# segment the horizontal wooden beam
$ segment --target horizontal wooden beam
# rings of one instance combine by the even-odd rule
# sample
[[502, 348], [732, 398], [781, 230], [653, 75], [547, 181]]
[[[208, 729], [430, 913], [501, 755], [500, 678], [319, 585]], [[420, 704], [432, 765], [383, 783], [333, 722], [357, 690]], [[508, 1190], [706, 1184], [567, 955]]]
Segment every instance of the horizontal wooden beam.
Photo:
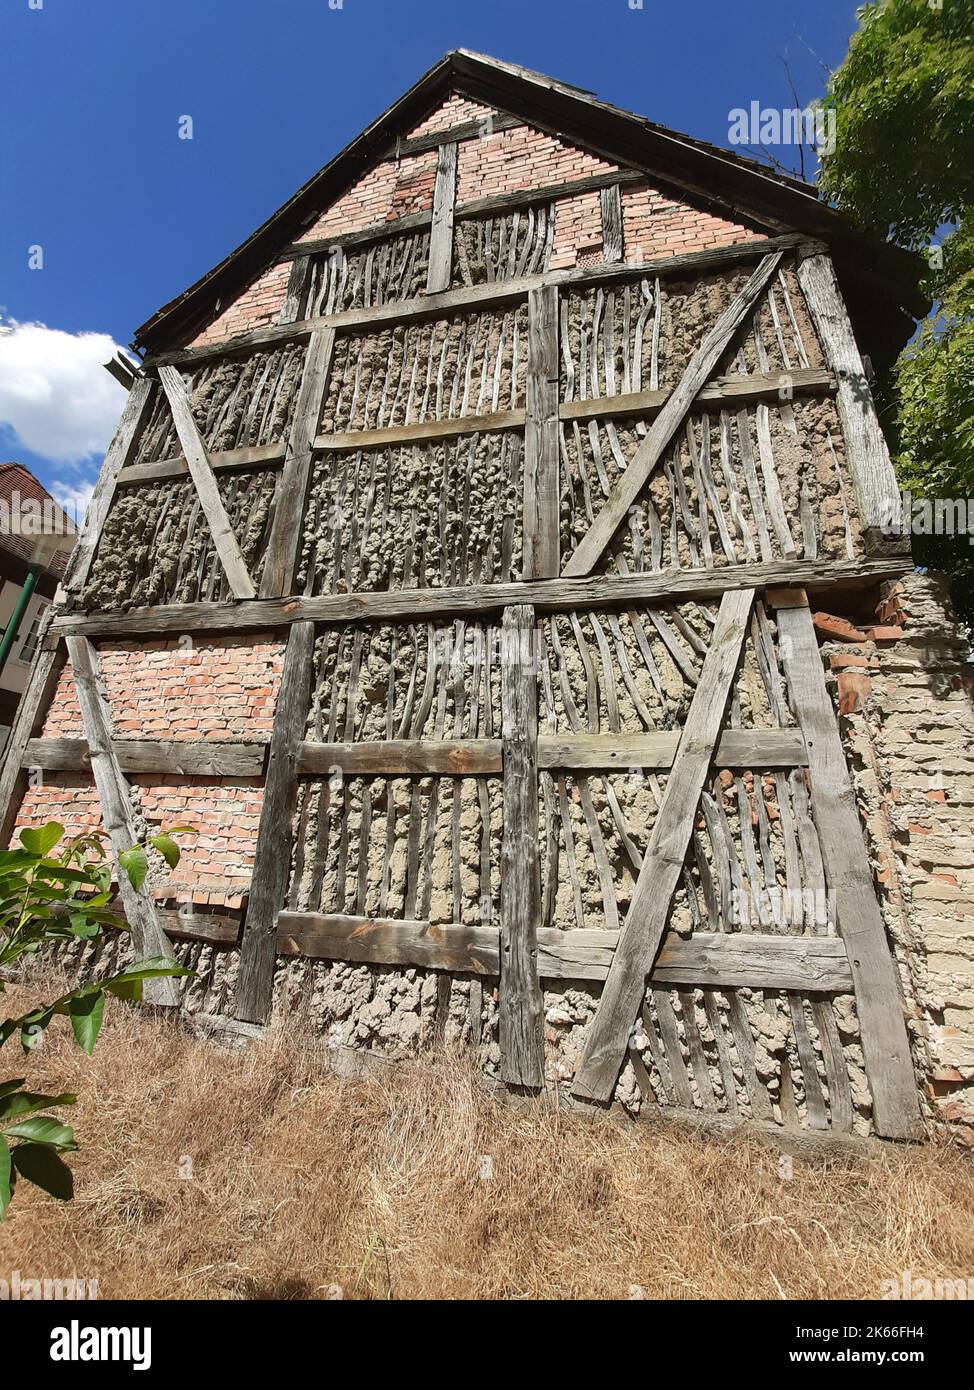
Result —
[[[618, 170], [559, 184], [538, 186], [480, 198], [456, 204], [454, 221], [500, 216], [508, 212], [559, 199], [571, 198], [626, 183], [646, 182], [645, 175], [625, 170]], [[326, 254], [340, 247], [344, 250], [359, 248], [432, 226], [432, 211], [408, 213], [400, 218], [381, 222], [362, 229], [329, 237], [293, 242], [277, 256], [278, 263], [290, 261], [300, 256]], [[436, 145], [450, 142], [447, 136]]]
[[314, 449], [324, 451], [370, 449], [436, 441], [479, 433], [486, 433], [523, 428], [526, 414], [522, 409], [440, 420], [430, 420], [413, 424], [368, 430], [339, 432], [319, 435], [314, 442]]
[[[144, 362], [144, 369], [153, 369], [168, 364], [183, 364], [242, 353], [275, 344], [307, 340], [315, 330], [331, 327], [339, 331], [349, 331], [499, 307], [526, 299], [530, 290], [552, 284], [580, 290], [607, 282], [702, 275], [718, 269], [757, 260], [770, 251], [794, 249], [803, 239], [800, 235], [791, 234], [634, 263], [624, 263], [551, 271], [546, 274], [478, 285], [365, 309], [348, 310], [338, 314], [265, 327], [212, 344], [153, 355]], [[294, 254], [310, 254], [336, 244], [332, 242], [296, 244]], [[407, 220], [385, 225], [383, 235], [393, 235]], [[422, 214], [428, 223], [431, 215]]]
[[[539, 737], [538, 760], [539, 768], [594, 769], [622, 771], [633, 767], [665, 771], [672, 765], [679, 742], [680, 730], [653, 733], [594, 735], [579, 734], [559, 736], [543, 735]], [[721, 737], [714, 760], [717, 767], [758, 769], [791, 768], [807, 764], [807, 751], [800, 731], [789, 729], [737, 729], [726, 731]]]
[[[238, 448], [209, 454], [209, 462], [214, 471], [238, 471], [253, 469], [278, 467], [283, 463], [285, 455], [285, 444], [280, 442], [268, 445]], [[181, 456], [155, 462], [133, 465], [121, 471], [116, 482], [118, 486], [130, 486], [190, 476], [186, 459]]]
[[[812, 368], [754, 374], [749, 376], [725, 375], [704, 386], [694, 399], [693, 407], [712, 406], [716, 409], [766, 400], [789, 399], [791, 395], [802, 395], [834, 392], [837, 386], [834, 375], [826, 370]], [[650, 415], [662, 409], [671, 394], [669, 390], [655, 390], [609, 396], [563, 403], [558, 410], [561, 420]]]
[[[658, 987], [690, 985], [721, 988], [751, 988], [846, 993], [851, 991], [851, 973], [844, 944], [836, 938], [765, 933], [698, 933], [684, 939], [671, 932], [664, 942], [649, 983]], [[313, 913], [281, 912], [278, 917], [277, 953], [308, 958], [418, 967], [490, 976], [499, 974], [499, 930], [493, 926], [434, 925], [421, 921], [381, 919]], [[538, 932], [538, 971], [544, 979], [605, 980], [618, 934], [606, 930], [541, 928]]]
[[65, 634], [80, 633], [101, 637], [151, 637], [174, 633], [228, 634], [270, 630], [306, 620], [321, 624], [380, 621], [409, 622], [418, 619], [494, 613], [511, 604], [532, 603], [543, 611], [614, 607], [714, 597], [733, 589], [800, 586], [813, 590], [869, 585], [901, 576], [912, 568], [911, 561], [898, 559], [862, 561], [771, 562], [697, 570], [669, 570], [620, 576], [611, 574], [496, 584], [338, 594], [309, 598], [299, 596], [234, 603], [199, 603], [60, 615], [52, 621], [46, 642], [53, 645]]
[[433, 150], [446, 143], [459, 143], [480, 138], [485, 138], [494, 133], [524, 125], [522, 118], [494, 110], [487, 113], [484, 117], [472, 119], [441, 130], [432, 131], [423, 135], [397, 140], [384, 157], [383, 162], [398, 162], [402, 159]]
[[[146, 773], [200, 777], [259, 777], [263, 771], [265, 744], [257, 742], [243, 743], [170, 740], [166, 741], [114, 739], [112, 744], [120, 769], [124, 772], [140, 774]], [[91, 772], [91, 761], [87, 742], [83, 739], [53, 738], [34, 738], [27, 743], [22, 767], [65, 772]]]
[[[314, 441], [315, 449], [321, 451], [371, 449], [437, 441], [454, 437], [525, 428], [525, 411], [520, 409], [367, 430], [321, 433]], [[818, 369], [796, 369], [745, 376], [724, 376], [704, 387], [695, 398], [693, 407], [727, 408], [767, 400], [789, 399], [794, 395], [834, 392], [837, 384], [831, 372]], [[669, 399], [670, 391], [655, 390], [567, 402], [559, 406], [558, 413], [561, 420], [637, 417], [644, 418], [657, 414]]]
[[[325, 776], [337, 771], [345, 774], [371, 776], [402, 776], [425, 775], [460, 776], [496, 775], [502, 772], [502, 743], [499, 739], [370, 741], [355, 743], [302, 742], [297, 757], [297, 773], [306, 776]], [[115, 739], [113, 745], [121, 770], [131, 773], [223, 778], [256, 777], [263, 771], [266, 743], [259, 742], [237, 743], [214, 741]], [[679, 738], [679, 730], [627, 735], [543, 735], [539, 737], [538, 754], [540, 768], [622, 770], [636, 767], [664, 771], [671, 766]], [[792, 729], [728, 730], [722, 737], [714, 759], [717, 767], [767, 768], [796, 767], [808, 762], [801, 732]], [[92, 767], [87, 744], [83, 739], [35, 738], [28, 742], [21, 766], [51, 771], [90, 773]]]
[[502, 768], [501, 741], [487, 739], [393, 741], [362, 742], [357, 744], [303, 742], [298, 752], [296, 770], [300, 775], [327, 775], [335, 771], [359, 775], [437, 775], [466, 776], [501, 773]]
[[194, 941], [228, 948], [238, 944], [241, 930], [241, 919], [229, 915], [176, 909], [156, 909], [164, 931], [171, 940]]
[[491, 195], [457, 204], [455, 220], [466, 220], [483, 217], [494, 217], [536, 204], [581, 196], [588, 193], [621, 185], [647, 182], [646, 174], [624, 169], [613, 172], [601, 173], [566, 182], [516, 190], [503, 194]]

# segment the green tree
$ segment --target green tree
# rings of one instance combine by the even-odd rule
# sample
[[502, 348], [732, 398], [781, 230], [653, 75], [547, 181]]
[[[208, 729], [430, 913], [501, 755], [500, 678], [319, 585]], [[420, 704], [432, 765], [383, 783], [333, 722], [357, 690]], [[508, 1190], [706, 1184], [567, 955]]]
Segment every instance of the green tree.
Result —
[[[974, 498], [974, 0], [888, 0], [858, 10], [859, 26], [843, 62], [830, 79], [826, 102], [836, 113], [835, 151], [823, 156], [820, 180], [824, 192], [860, 226], [927, 255], [931, 270], [926, 283], [935, 307], [895, 366], [891, 386], [898, 407], [893, 441], [901, 484], [920, 497]], [[974, 621], [974, 552], [966, 536], [917, 537], [913, 551], [920, 562], [946, 569], [953, 577], [955, 602], [968, 623]]]
[[[20, 847], [0, 852], [0, 971], [50, 944], [96, 939], [106, 927], [124, 930], [125, 922], [112, 907], [111, 874], [100, 835], [88, 835], [65, 840], [63, 827], [53, 821], [44, 826], [20, 831]], [[74, 1094], [45, 1095], [25, 1089], [26, 1077], [0, 1081], [0, 1220], [11, 1200], [18, 1178], [34, 1183], [57, 1198], [68, 1199], [74, 1193], [71, 1174], [61, 1155], [78, 1149], [72, 1129], [44, 1111], [75, 1104]], [[77, 1044], [90, 1055], [101, 1027], [106, 994], [138, 1002], [145, 979], [192, 974], [169, 959], [146, 959], [108, 978], [84, 985], [19, 1016], [0, 1021], [0, 1047], [16, 1035], [26, 1055], [41, 1044], [45, 1030], [56, 1015], [68, 1018]], [[145, 845], [135, 845], [120, 856], [121, 869], [138, 889], [149, 868]], [[180, 856], [171, 832], [153, 836], [149, 842], [173, 868]], [[5, 984], [0, 974], [0, 993]]]

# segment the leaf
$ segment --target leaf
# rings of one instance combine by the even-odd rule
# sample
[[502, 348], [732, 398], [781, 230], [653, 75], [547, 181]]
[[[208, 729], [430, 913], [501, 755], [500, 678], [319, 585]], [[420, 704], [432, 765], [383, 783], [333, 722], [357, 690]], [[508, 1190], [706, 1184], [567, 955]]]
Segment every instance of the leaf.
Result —
[[4, 1122], [10, 1119], [52, 1106], [69, 1105], [76, 1103], [77, 1097], [69, 1093], [53, 1096], [23, 1091], [0, 1098], [0, 1121]]
[[163, 857], [170, 868], [177, 868], [180, 858], [180, 847], [168, 834], [160, 833], [151, 837], [150, 842]]
[[66, 1151], [72, 1151], [78, 1148], [72, 1129], [50, 1116], [31, 1116], [3, 1130], [7, 1138], [14, 1137], [23, 1139], [33, 1144], [39, 1144]]
[[33, 829], [28, 828], [21, 831], [19, 838], [26, 849], [32, 854], [43, 857], [60, 841], [64, 833], [64, 827], [57, 823], [52, 821], [39, 828]]
[[167, 833], [170, 835], [181, 834], [199, 834], [198, 827], [178, 825], [170, 827]]
[[13, 1165], [21, 1176], [59, 1200], [70, 1200], [73, 1196], [73, 1179], [70, 1171], [54, 1150], [39, 1144], [28, 1143], [19, 1145], [12, 1151]]
[[24, 1082], [25, 1078], [18, 1078], [0, 1084], [0, 1098], [20, 1089]]
[[2, 1220], [12, 1198], [12, 1170], [10, 1150], [4, 1138], [0, 1134], [0, 1220]]
[[120, 868], [126, 873], [133, 888], [138, 891], [144, 882], [148, 871], [148, 861], [145, 851], [139, 845], [128, 850], [122, 851], [118, 856]]
[[101, 930], [98, 922], [87, 917], [83, 914], [73, 914], [70, 919], [70, 931], [73, 936], [83, 939], [87, 939], [97, 936]]
[[104, 1013], [105, 993], [100, 990], [91, 995], [72, 1000], [69, 1005], [68, 1013], [76, 1042], [86, 1054], [91, 1055], [101, 1027]]

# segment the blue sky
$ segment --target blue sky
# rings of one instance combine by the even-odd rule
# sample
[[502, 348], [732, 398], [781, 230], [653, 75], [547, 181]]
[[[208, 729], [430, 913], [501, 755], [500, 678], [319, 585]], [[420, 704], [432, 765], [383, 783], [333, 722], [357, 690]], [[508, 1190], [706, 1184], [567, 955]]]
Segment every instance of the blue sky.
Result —
[[[463, 5], [437, 0], [253, 0], [4, 0], [0, 17], [0, 87], [5, 97], [0, 143], [0, 311], [3, 325], [42, 325], [57, 333], [0, 332], [0, 458], [18, 458], [65, 497], [90, 487], [123, 395], [97, 363], [113, 342], [127, 345], [137, 324], [220, 259], [448, 49], [468, 47], [543, 71], [695, 136], [727, 144], [729, 110], [757, 101], [766, 106], [793, 106], [780, 55], [787, 55], [802, 105], [823, 92], [823, 67], [839, 64], [856, 23], [854, 0], [738, 0], [694, 0], [508, 0]], [[193, 118], [193, 140], [178, 139], [179, 120]], [[30, 247], [42, 248], [43, 269], [28, 269]]]

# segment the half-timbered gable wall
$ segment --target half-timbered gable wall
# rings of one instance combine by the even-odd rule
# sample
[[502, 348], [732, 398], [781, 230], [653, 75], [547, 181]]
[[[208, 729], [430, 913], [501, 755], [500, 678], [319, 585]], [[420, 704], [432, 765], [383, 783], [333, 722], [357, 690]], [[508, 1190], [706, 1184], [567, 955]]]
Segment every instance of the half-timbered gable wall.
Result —
[[438, 1040], [468, 1047], [486, 1074], [513, 1086], [555, 1085], [579, 1099], [843, 1133], [918, 1134], [921, 1119], [902, 999], [815, 633], [809, 592], [879, 584], [907, 568], [879, 534], [896, 487], [827, 247], [798, 231], [675, 189], [669, 182], [457, 91], [387, 144], [352, 185], [315, 213], [242, 290], [145, 362], [110, 454], [3, 773], [11, 826], [56, 817], [75, 830], [104, 822], [114, 842], [172, 820], [199, 826], [173, 879], [156, 870], [129, 912], [136, 950], [169, 938], [198, 973], [183, 1001], [206, 1014], [263, 1024], [275, 1009], [304, 1013], [332, 1045], [398, 1056]]

